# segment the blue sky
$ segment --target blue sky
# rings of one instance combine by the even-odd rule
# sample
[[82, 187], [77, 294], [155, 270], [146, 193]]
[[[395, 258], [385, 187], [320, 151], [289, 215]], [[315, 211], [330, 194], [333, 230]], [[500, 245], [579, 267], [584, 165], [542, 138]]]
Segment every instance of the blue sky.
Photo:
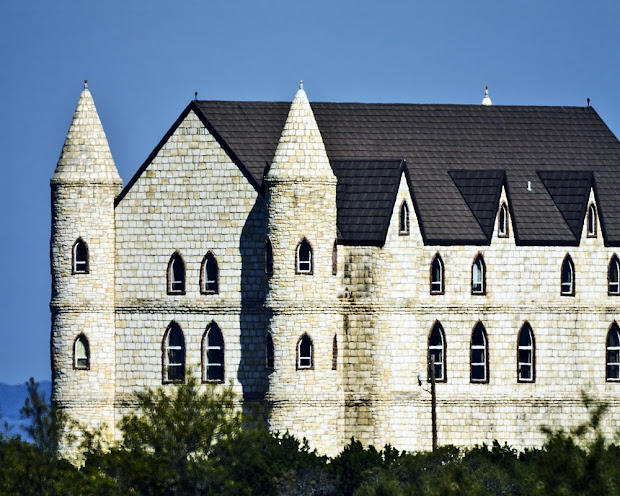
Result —
[[0, 140], [2, 156], [0, 259], [6, 263], [1, 287], [3, 359], [0, 363], [0, 381], [9, 383], [49, 379], [50, 288], [49, 263], [50, 210], [49, 184], [85, 78], [89, 83], [121, 177], [126, 184], [197, 91], [201, 99], [254, 100], [291, 100], [301, 78], [311, 101], [405, 102], [479, 104], [488, 83], [494, 104], [584, 106], [587, 97], [617, 137], [620, 133], [620, 7], [618, 0], [576, 1], [487, 0], [403, 1], [188, 0], [182, 2], [110, 0], [102, 2], [31, 0], [3, 0], [0, 4]]

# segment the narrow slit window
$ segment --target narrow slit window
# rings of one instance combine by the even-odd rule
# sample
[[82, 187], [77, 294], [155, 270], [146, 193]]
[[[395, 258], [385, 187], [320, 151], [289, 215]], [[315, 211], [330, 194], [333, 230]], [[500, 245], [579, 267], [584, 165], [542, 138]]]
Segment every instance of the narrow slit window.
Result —
[[219, 269], [217, 261], [213, 253], [209, 251], [204, 257], [202, 267], [202, 294], [214, 294], [219, 292]]
[[535, 374], [535, 349], [533, 332], [529, 324], [525, 324], [520, 331], [518, 338], [517, 360], [518, 364], [518, 382], [534, 382]]
[[334, 241], [332, 253], [332, 275], [337, 275], [338, 267], [338, 252], [337, 241]]
[[506, 203], [502, 203], [499, 210], [498, 229], [498, 237], [508, 237], [509, 233], [508, 222], [508, 209]]
[[265, 250], [264, 254], [265, 260], [265, 272], [268, 276], [273, 274], [273, 250], [271, 242], [268, 238], [265, 244]]
[[588, 206], [587, 223], [587, 237], [592, 238], [597, 238], [597, 214], [595, 205], [593, 203]]
[[620, 261], [615, 254], [610, 261], [608, 275], [608, 291], [609, 295], [620, 295]]
[[174, 252], [170, 259], [168, 269], [168, 294], [185, 294], [185, 264], [183, 259], [179, 252]]
[[75, 339], [74, 350], [74, 369], [89, 369], [90, 364], [89, 357], [89, 344], [87, 339], [85, 335], [81, 334]]
[[568, 254], [564, 260], [562, 264], [561, 275], [561, 294], [565, 296], [573, 296], [575, 293], [574, 266], [572, 259]]
[[274, 370], [274, 363], [275, 359], [274, 352], [274, 347], [272, 335], [268, 332], [266, 335], [265, 353], [266, 361], [266, 369], [270, 370]]
[[312, 249], [310, 243], [304, 238], [299, 244], [297, 248], [297, 272], [303, 274], [312, 274]]
[[482, 323], [479, 322], [473, 329], [471, 341], [471, 382], [488, 382], [488, 350], [486, 332]]
[[220, 383], [224, 382], [224, 342], [222, 333], [219, 327], [216, 323], [211, 323], [207, 329], [203, 341], [203, 348], [204, 352], [203, 363], [205, 364], [204, 379], [207, 382], [216, 382]]
[[337, 336], [335, 334], [333, 339], [332, 358], [332, 370], [337, 370], [338, 350]]
[[445, 369], [445, 338], [443, 329], [440, 323], [438, 321], [433, 327], [429, 336], [428, 345], [428, 349], [429, 379], [431, 374], [431, 367], [434, 367], [435, 380], [439, 382], [446, 382]]
[[620, 329], [617, 323], [614, 322], [608, 332], [606, 344], [606, 381], [620, 381]]
[[169, 327], [164, 337], [164, 351], [163, 355], [164, 361], [163, 367], [164, 371], [164, 383], [183, 382], [185, 378], [185, 343], [183, 333], [180, 327], [176, 322], [172, 322]]
[[308, 369], [312, 368], [313, 364], [313, 347], [312, 342], [310, 338], [306, 333], [298, 340], [297, 351], [297, 369]]
[[72, 252], [73, 262], [73, 274], [84, 273], [89, 273], [89, 258], [88, 247], [84, 241], [80, 237], [74, 244]]
[[407, 202], [403, 201], [400, 209], [399, 222], [399, 235], [409, 235], [409, 208]]
[[472, 266], [472, 294], [485, 294], [485, 266], [484, 261], [482, 255], [478, 255], [475, 260]]
[[443, 262], [439, 254], [436, 254], [431, 264], [431, 294], [444, 294], [444, 269]]

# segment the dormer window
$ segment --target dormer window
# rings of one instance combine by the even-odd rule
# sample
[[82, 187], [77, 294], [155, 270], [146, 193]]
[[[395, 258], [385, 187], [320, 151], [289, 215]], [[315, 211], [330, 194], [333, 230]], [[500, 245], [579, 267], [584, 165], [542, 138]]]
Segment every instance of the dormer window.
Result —
[[444, 268], [442, 260], [439, 254], [436, 254], [431, 264], [431, 271], [430, 294], [444, 294]]
[[185, 264], [183, 259], [179, 252], [174, 252], [170, 259], [168, 266], [168, 294], [185, 294]]
[[78, 238], [74, 244], [72, 252], [73, 264], [72, 270], [74, 274], [84, 273], [89, 273], [89, 260], [88, 247], [82, 238]]
[[508, 209], [506, 203], [502, 203], [499, 210], [498, 221], [498, 236], [504, 238], [509, 236], [508, 220]]
[[485, 266], [484, 261], [482, 255], [478, 255], [475, 260], [472, 266], [472, 275], [471, 290], [472, 294], [479, 295], [485, 295]]
[[300, 274], [312, 274], [312, 248], [309, 242], [304, 238], [297, 247], [296, 258], [296, 272]]
[[399, 223], [399, 235], [408, 235], [410, 231], [409, 230], [409, 208], [406, 201], [403, 201], [400, 208]]
[[561, 295], [566, 296], [574, 296], [575, 294], [574, 266], [571, 256], [567, 254], [562, 264], [561, 275]]
[[613, 255], [611, 259], [609, 264], [608, 279], [608, 295], [620, 295], [620, 261], [617, 255]]
[[201, 280], [201, 292], [204, 294], [213, 294], [218, 293], [219, 285], [219, 270], [216, 258], [210, 250], [205, 256], [202, 263]]
[[588, 208], [587, 217], [587, 238], [597, 238], [597, 214], [595, 204], [591, 203]]

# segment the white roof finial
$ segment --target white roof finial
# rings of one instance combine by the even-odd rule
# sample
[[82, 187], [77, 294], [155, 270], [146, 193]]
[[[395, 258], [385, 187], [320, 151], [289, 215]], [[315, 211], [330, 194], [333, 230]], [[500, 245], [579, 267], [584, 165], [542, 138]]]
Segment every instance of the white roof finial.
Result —
[[485, 86], [485, 93], [484, 97], [482, 101], [482, 105], [489, 106], [493, 105], [492, 104], [492, 102], [489, 96], [488, 87], [489, 86]]
[[88, 89], [88, 82], [86, 78], [84, 81], [84, 89]]
[[303, 80], [300, 80], [299, 85], [299, 89], [303, 89]]

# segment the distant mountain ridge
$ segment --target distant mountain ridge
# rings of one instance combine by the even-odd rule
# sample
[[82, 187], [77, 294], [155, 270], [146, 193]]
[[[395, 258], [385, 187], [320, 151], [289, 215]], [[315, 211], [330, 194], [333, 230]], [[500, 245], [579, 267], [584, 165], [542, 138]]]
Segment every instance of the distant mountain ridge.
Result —
[[[11, 385], [0, 382], [0, 420], [2, 423], [7, 422], [9, 427], [8, 433], [13, 434], [20, 434], [23, 438], [28, 439], [28, 437], [20, 426], [25, 423], [20, 417], [20, 411], [28, 395], [26, 383]], [[51, 381], [39, 381], [39, 392], [49, 403], [51, 396]]]

